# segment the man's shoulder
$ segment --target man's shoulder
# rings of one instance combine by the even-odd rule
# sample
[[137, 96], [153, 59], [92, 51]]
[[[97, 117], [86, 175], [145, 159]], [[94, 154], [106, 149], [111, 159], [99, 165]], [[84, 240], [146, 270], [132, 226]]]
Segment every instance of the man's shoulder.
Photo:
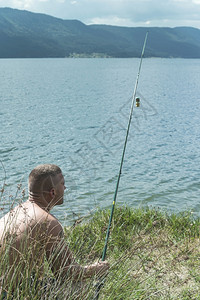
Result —
[[47, 230], [49, 234], [58, 234], [58, 232], [63, 231], [62, 225], [60, 223], [56, 217], [48, 211], [45, 210], [37, 205], [33, 204], [28, 208], [30, 208], [29, 212], [32, 217], [33, 217], [34, 221], [35, 222], [46, 231]]
[[62, 234], [63, 232], [63, 228], [59, 221], [58, 220], [55, 216], [49, 213], [47, 217], [48, 225], [48, 230], [51, 235], [57, 235], [55, 236]]

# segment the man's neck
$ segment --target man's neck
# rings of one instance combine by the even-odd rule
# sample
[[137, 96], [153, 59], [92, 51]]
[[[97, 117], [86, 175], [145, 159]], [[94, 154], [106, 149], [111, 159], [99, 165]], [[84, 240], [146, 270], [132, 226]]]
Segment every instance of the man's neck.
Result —
[[50, 204], [47, 201], [43, 196], [38, 196], [29, 194], [29, 198], [28, 201], [37, 205], [44, 210], [49, 212], [51, 208]]

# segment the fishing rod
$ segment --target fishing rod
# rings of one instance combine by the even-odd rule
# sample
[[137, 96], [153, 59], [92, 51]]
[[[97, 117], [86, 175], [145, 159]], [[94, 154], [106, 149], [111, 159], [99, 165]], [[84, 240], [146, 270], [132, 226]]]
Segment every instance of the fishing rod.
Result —
[[[134, 104], [138, 85], [140, 74], [142, 63], [143, 58], [146, 45], [146, 43], [148, 35], [148, 30], [147, 32], [144, 41], [143, 47], [142, 49], [139, 67], [138, 74], [137, 74], [135, 86], [132, 98], [132, 100], [129, 118], [126, 135], [122, 154], [121, 160], [118, 177], [117, 180], [115, 192], [109, 220], [109, 224], [107, 230], [106, 238], [102, 256], [102, 261], [105, 261], [108, 243], [108, 241], [110, 233], [110, 229], [113, 217], [116, 201], [119, 185], [120, 179], [121, 177], [123, 164], [125, 155], [129, 132], [133, 113]], [[102, 282], [98, 284], [94, 298], [94, 300], [97, 300], [99, 297], [100, 290], [103, 284]], [[137, 98], [136, 101], [136, 106], [139, 106], [139, 98]]]

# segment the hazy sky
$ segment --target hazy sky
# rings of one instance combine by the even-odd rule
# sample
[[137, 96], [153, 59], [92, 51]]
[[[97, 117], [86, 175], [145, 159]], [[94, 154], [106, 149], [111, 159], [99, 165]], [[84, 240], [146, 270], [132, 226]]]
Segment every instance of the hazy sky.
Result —
[[44, 13], [64, 19], [77, 19], [86, 24], [107, 24], [125, 26], [161, 26], [165, 27], [167, 26], [171, 27], [180, 26], [191, 26], [200, 28], [200, 0], [0, 0], [0, 7], [9, 7], [28, 10], [34, 12]]

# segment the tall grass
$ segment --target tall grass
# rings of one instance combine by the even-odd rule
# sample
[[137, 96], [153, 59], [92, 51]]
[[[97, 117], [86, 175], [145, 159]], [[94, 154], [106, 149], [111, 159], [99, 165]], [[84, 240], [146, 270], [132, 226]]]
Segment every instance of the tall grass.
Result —
[[[200, 299], [200, 278], [197, 271], [200, 267], [199, 254], [200, 238], [199, 240], [200, 218], [194, 218], [192, 214], [188, 212], [177, 214], [169, 214], [158, 209], [152, 208], [143, 208], [137, 209], [126, 207], [117, 207], [115, 213], [110, 236], [107, 254], [107, 258], [111, 264], [110, 270], [103, 287], [101, 291], [100, 299]], [[76, 226], [73, 230], [70, 228], [65, 228], [67, 242], [79, 258], [81, 263], [87, 263], [91, 260], [97, 259], [101, 256], [109, 218], [109, 210], [99, 210], [88, 223]]]

